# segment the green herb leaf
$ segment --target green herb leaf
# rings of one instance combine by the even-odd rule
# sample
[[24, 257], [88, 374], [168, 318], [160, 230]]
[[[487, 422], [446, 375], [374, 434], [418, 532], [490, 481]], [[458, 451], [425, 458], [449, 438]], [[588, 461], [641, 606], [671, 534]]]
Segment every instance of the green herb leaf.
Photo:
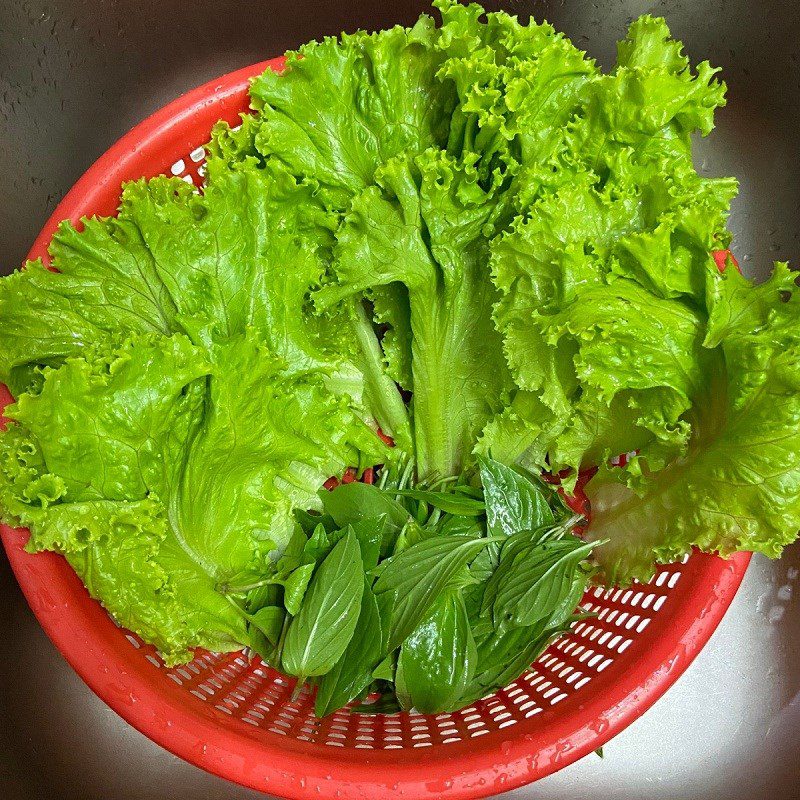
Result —
[[311, 535], [303, 547], [301, 561], [308, 564], [315, 564], [325, 557], [330, 550], [332, 545], [325, 527], [322, 523], [318, 523], [315, 527]]
[[489, 534], [493, 536], [505, 535], [509, 536], [520, 531], [533, 530], [555, 523], [555, 518], [549, 504], [546, 491], [541, 484], [537, 485], [527, 478], [509, 467], [486, 457], [479, 457], [481, 479], [484, 491], [484, 496]]
[[315, 567], [315, 563], [311, 563], [302, 565], [293, 571], [286, 580], [284, 584], [284, 604], [287, 612], [293, 616], [297, 614], [300, 608], [306, 592], [307, 588]]
[[476, 648], [463, 599], [459, 591], [448, 591], [440, 597], [427, 617], [402, 644], [398, 661], [396, 679], [397, 697], [404, 708], [415, 708], [422, 713], [437, 713], [457, 708], [462, 694], [473, 678], [477, 657]]
[[549, 619], [547, 624], [548, 628], [560, 628], [566, 624], [573, 616], [581, 601], [587, 589], [592, 573], [579, 567], [574, 574], [571, 588], [565, 595], [563, 599], [556, 607]]
[[357, 623], [364, 582], [364, 573], [358, 543], [353, 533], [349, 532], [333, 549], [320, 566], [312, 580], [301, 608], [290, 624], [286, 634], [282, 658], [283, 669], [301, 679], [322, 675], [329, 671], [343, 654], [353, 635]]
[[508, 555], [501, 553], [500, 565], [490, 581], [484, 603], [492, 601], [492, 615], [496, 626], [511, 624], [518, 626], [527, 626], [551, 616], [571, 593], [580, 561], [590, 553], [594, 545], [570, 535], [560, 540], [543, 544], [534, 541], [532, 545], [513, 550]]
[[396, 490], [394, 494], [404, 497], [409, 497], [424, 502], [449, 514], [460, 516], [478, 516], [485, 513], [486, 507], [482, 501], [452, 492], [431, 491], [414, 489]]
[[497, 690], [506, 686], [522, 674], [548, 646], [554, 633], [544, 629], [544, 621], [530, 627], [516, 628], [503, 632], [494, 631], [477, 645], [477, 665], [473, 679], [463, 692], [460, 705], [463, 706], [487, 696]]
[[305, 534], [309, 537], [312, 536], [318, 525], [322, 525], [328, 533], [339, 528], [331, 516], [327, 514], [313, 513], [304, 509], [295, 509], [294, 514], [295, 518]]
[[396, 714], [402, 710], [394, 693], [388, 693], [383, 695], [375, 701], [370, 703], [364, 703], [354, 706], [350, 709], [353, 714]]
[[358, 482], [343, 484], [331, 491], [319, 493], [326, 512], [343, 528], [350, 524], [356, 524], [366, 519], [377, 520], [384, 516], [392, 533], [397, 535], [410, 518], [408, 511], [388, 494], [375, 486]]
[[286, 613], [283, 609], [277, 606], [267, 606], [259, 610], [249, 617], [252, 625], [259, 629], [273, 646], [278, 644]]
[[372, 674], [372, 678], [375, 680], [394, 681], [396, 666], [396, 657], [394, 653], [386, 657], [375, 669]]
[[351, 530], [358, 540], [365, 570], [371, 570], [378, 564], [384, 541], [391, 535], [391, 526], [386, 517], [382, 515], [378, 519], [370, 518], [348, 526], [348, 530]]
[[390, 559], [376, 581], [374, 588], [377, 595], [391, 590], [396, 593], [396, 601], [389, 639], [389, 651], [393, 650], [404, 641], [426, 616], [448, 584], [491, 539], [469, 539], [454, 536], [450, 537], [437, 537], [419, 542]]
[[323, 717], [346, 705], [359, 695], [370, 683], [374, 678], [373, 673], [383, 655], [380, 611], [374, 594], [368, 582], [365, 582], [358, 619], [353, 636], [342, 655], [330, 671], [319, 680], [315, 705], [315, 715]]

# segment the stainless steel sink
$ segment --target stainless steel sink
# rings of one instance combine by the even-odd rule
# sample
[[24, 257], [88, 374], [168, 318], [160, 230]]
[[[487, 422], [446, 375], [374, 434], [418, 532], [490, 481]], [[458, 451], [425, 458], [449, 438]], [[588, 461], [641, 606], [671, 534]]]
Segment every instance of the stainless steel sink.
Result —
[[[188, 87], [326, 33], [412, 21], [425, 6], [423, 2], [300, 0], [290, 3], [226, 0], [168, 3], [151, 0], [1, 0], [0, 9], [0, 180], [4, 195], [0, 208], [0, 235], [5, 271], [16, 268], [56, 202], [92, 161], [133, 124]], [[794, 800], [800, 793], [800, 546], [795, 545], [779, 563], [755, 557], [736, 599], [716, 634], [689, 670], [652, 710], [606, 746], [603, 760], [594, 755], [534, 785], [503, 796], [510, 799], [612, 797], [618, 800], [754, 800]], [[548, 19], [607, 65], [628, 21], [645, 12], [664, 15], [693, 58], [721, 66], [729, 87], [729, 106], [719, 114], [715, 135], [698, 146], [698, 164], [711, 174], [736, 174], [743, 184], [731, 221], [735, 251], [746, 272], [762, 277], [777, 258], [800, 266], [800, 9], [796, 2], [737, 0], [558, 0], [488, 4]], [[7, 800], [166, 800], [177, 796], [224, 800], [264, 797], [210, 776], [164, 752], [135, 731], [90, 693], [53, 648], [29, 611], [4, 558], [0, 556], [0, 721], [0, 798]]]

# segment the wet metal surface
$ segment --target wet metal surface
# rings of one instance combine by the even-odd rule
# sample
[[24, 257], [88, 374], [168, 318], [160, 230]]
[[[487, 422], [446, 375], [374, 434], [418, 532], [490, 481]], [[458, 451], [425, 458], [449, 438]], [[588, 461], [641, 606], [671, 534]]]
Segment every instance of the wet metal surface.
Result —
[[[181, 92], [225, 72], [277, 54], [308, 39], [361, 26], [373, 28], [413, 21], [426, 4], [380, 0], [344, 4], [333, 0], [174, 2], [115, 0], [0, 0], [0, 262], [5, 273], [18, 266], [54, 205], [91, 162], [131, 126]], [[797, 545], [777, 564], [755, 557], [738, 596], [714, 637], [689, 670], [655, 707], [605, 747], [605, 759], [592, 756], [535, 785], [502, 796], [508, 800], [613, 797], [617, 800], [795, 800], [800, 794], [800, 549]], [[729, 87], [729, 106], [718, 114], [718, 130], [698, 148], [698, 165], [710, 174], [735, 174], [742, 183], [731, 221], [736, 255], [748, 273], [765, 276], [773, 259], [800, 265], [800, 13], [796, 1], [708, 0], [569, 0], [489, 3], [546, 18], [607, 65], [628, 21], [642, 13], [664, 14], [694, 60], [705, 58], [722, 68]], [[122, 721], [84, 686], [53, 648], [29, 611], [4, 558], [0, 556], [0, 783], [0, 798], [7, 800], [166, 800], [177, 796], [229, 800], [263, 797], [208, 775], [161, 750]]]

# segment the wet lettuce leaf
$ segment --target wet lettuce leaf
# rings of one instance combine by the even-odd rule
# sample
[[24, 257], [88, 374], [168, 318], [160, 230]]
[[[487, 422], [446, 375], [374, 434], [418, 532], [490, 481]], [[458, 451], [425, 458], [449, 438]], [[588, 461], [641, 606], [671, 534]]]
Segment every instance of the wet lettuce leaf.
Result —
[[242, 617], [214, 587], [242, 571], [264, 571], [272, 551], [284, 549], [294, 529], [293, 509], [320, 507], [318, 487], [350, 465], [385, 461], [387, 449], [373, 431], [383, 414], [364, 405], [376, 397], [373, 386], [386, 386], [381, 360], [366, 361], [358, 344], [339, 332], [342, 325], [362, 323], [346, 309], [325, 319], [308, 308], [306, 293], [319, 281], [332, 236], [323, 206], [285, 171], [243, 162], [232, 167], [212, 159], [203, 193], [176, 179], [158, 178], [126, 185], [118, 218], [85, 220], [82, 232], [64, 224], [51, 247], [53, 272], [36, 263], [0, 283], [2, 378], [8, 381], [24, 367], [35, 377], [5, 413], [13, 422], [0, 437], [4, 457], [0, 480], [4, 520], [31, 527], [30, 549], [54, 549], [67, 555], [89, 588], [122, 623], [158, 646], [169, 663], [186, 659], [194, 646], [233, 650], [250, 642]]
[[407, 297], [410, 329], [411, 413], [414, 425], [414, 449], [419, 479], [429, 481], [458, 474], [472, 463], [472, 452], [477, 435], [490, 418], [502, 408], [504, 395], [512, 386], [491, 312], [497, 297], [488, 276], [489, 249], [484, 227], [495, 211], [499, 180], [484, 189], [471, 159], [457, 161], [439, 150], [428, 150], [416, 157], [389, 161], [378, 173], [378, 183], [355, 198], [337, 233], [333, 279], [314, 294], [316, 304], [324, 309], [352, 295], [393, 286]]

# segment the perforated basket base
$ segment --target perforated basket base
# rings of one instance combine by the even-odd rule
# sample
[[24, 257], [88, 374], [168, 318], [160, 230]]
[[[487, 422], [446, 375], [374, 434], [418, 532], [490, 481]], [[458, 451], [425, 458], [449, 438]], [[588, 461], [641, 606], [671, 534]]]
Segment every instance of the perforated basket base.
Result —
[[[168, 670], [153, 649], [114, 624], [59, 555], [25, 553], [26, 532], [2, 528], [1, 535], [12, 565], [29, 603], [52, 640], [88, 685], [126, 720], [170, 751], [220, 776], [269, 793], [292, 798], [484, 797], [543, 777], [595, 749], [646, 710], [680, 675], [711, 635], [736, 592], [750, 558], [747, 553], [727, 561], [698, 553], [683, 563], [662, 568], [650, 584], [622, 590], [591, 590], [582, 605], [598, 617], [577, 623], [570, 634], [557, 641], [516, 683], [460, 712], [429, 716], [410, 714], [364, 716], [340, 711], [323, 720], [315, 718], [308, 692], [291, 701], [293, 682], [243, 655], [199, 652], [190, 664]], [[84, 214], [114, 214], [122, 181], [166, 172], [197, 184], [202, 178], [205, 141], [214, 122], [222, 118], [234, 124], [247, 107], [247, 80], [268, 66], [280, 70], [281, 59], [237, 71], [188, 93], [141, 124], [103, 155], [62, 201], [34, 244], [30, 256], [47, 258], [47, 245], [62, 218], [77, 223]]]

